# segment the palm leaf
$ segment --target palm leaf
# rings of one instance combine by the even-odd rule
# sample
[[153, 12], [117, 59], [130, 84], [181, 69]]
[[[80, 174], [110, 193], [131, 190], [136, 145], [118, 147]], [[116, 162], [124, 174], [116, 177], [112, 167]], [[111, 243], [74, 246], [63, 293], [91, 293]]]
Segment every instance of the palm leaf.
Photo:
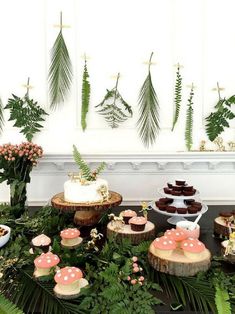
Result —
[[188, 101], [186, 116], [185, 136], [185, 140], [186, 146], [188, 150], [189, 151], [190, 151], [193, 143], [192, 133], [193, 131], [193, 109], [192, 105], [193, 105], [192, 99], [193, 101], [194, 91], [194, 86], [192, 85], [189, 98]]
[[229, 295], [227, 290], [222, 288], [217, 282], [215, 285], [215, 290], [216, 292], [215, 297], [215, 301], [218, 313], [219, 314], [230, 314], [232, 313], [231, 308], [229, 301], [230, 300]]
[[90, 91], [89, 75], [88, 73], [87, 66], [87, 62], [85, 58], [84, 70], [83, 75], [82, 94], [82, 99], [81, 118], [81, 123], [83, 131], [85, 130], [87, 126], [86, 119], [87, 114], [89, 109]]
[[175, 96], [174, 100], [175, 106], [175, 111], [173, 120], [172, 131], [173, 131], [176, 124], [178, 120], [181, 105], [182, 95], [181, 96], [182, 88], [182, 77], [180, 73], [180, 66], [178, 63], [176, 75], [175, 92]]
[[72, 65], [68, 50], [62, 34], [62, 16], [61, 18], [61, 28], [59, 33], [52, 48], [51, 53], [51, 62], [49, 70], [49, 74], [48, 78], [49, 82], [50, 106], [52, 109], [56, 109], [61, 103], [63, 103], [70, 89], [71, 84], [72, 80]]
[[3, 295], [0, 294], [0, 313], [3, 314], [24, 314], [23, 311], [22, 311], [15, 306], [15, 304], [14, 304], [3, 296]]
[[3, 110], [3, 106], [1, 98], [0, 99], [0, 135], [2, 133], [4, 124], [4, 117]]
[[159, 104], [157, 96], [154, 88], [152, 82], [151, 74], [150, 70], [151, 60], [153, 52], [150, 57], [149, 64], [148, 74], [140, 91], [139, 98], [139, 114], [140, 116], [137, 122], [137, 126], [140, 138], [146, 147], [154, 144], [157, 135], [160, 129], [159, 122]]

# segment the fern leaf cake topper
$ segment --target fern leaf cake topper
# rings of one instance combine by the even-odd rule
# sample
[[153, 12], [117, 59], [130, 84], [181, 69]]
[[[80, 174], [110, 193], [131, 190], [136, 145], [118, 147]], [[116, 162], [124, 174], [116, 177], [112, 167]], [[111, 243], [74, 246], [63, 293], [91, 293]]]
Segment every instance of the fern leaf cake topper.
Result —
[[69, 92], [71, 85], [73, 73], [72, 70], [72, 63], [70, 57], [63, 35], [62, 31], [63, 27], [62, 18], [62, 11], [60, 14], [60, 30], [52, 48], [51, 53], [51, 61], [49, 69], [48, 81], [49, 81], [50, 105], [51, 109], [55, 109], [62, 103], [63, 103]]
[[189, 87], [191, 88], [189, 97], [187, 106], [186, 117], [185, 136], [185, 141], [188, 152], [189, 150], [190, 152], [193, 142], [192, 134], [193, 130], [193, 103], [194, 89], [195, 87], [192, 82], [192, 85]]
[[206, 132], [209, 138], [212, 143], [224, 130], [224, 129], [229, 127], [229, 123], [228, 120], [231, 120], [235, 118], [235, 114], [230, 109], [232, 104], [235, 104], [235, 95], [232, 96], [228, 98], [222, 98], [220, 92], [220, 91], [224, 89], [220, 87], [218, 82], [217, 81], [217, 86], [214, 90], [218, 91], [218, 101], [216, 105], [215, 106], [216, 111], [211, 113], [210, 114], [210, 115], [206, 117]]
[[97, 177], [104, 169], [106, 165], [103, 161], [96, 169], [92, 170], [90, 168], [87, 163], [83, 160], [81, 155], [76, 146], [74, 144], [73, 146], [73, 154], [74, 160], [78, 166], [80, 170], [81, 174], [81, 179], [84, 179], [88, 181], [95, 181]]
[[117, 128], [121, 122], [122, 123], [133, 116], [133, 112], [131, 106], [127, 104], [127, 103], [122, 97], [118, 90], [118, 85], [120, 76], [119, 72], [116, 79], [116, 83], [114, 88], [110, 90], [107, 90], [107, 92], [102, 102], [95, 107], [100, 109], [96, 112], [103, 116], [105, 120], [111, 128]]
[[181, 104], [182, 98], [182, 77], [180, 72], [180, 68], [183, 66], [178, 63], [176, 66], [177, 66], [176, 74], [175, 91], [174, 104], [175, 102], [175, 111], [174, 115], [172, 128], [171, 130], [173, 131], [176, 124], [177, 123], [180, 111]]
[[86, 118], [89, 109], [90, 93], [90, 87], [89, 76], [87, 68], [87, 59], [85, 55], [84, 57], [85, 61], [84, 66], [83, 76], [82, 91], [82, 98], [81, 117], [81, 125], [84, 132], [86, 128], [87, 127]]

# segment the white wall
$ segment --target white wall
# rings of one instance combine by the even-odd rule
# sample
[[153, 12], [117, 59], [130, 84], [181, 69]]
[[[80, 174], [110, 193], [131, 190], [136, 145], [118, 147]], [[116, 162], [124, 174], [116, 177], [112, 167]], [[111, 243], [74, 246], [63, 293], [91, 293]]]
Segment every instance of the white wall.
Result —
[[[59, 23], [59, 12], [63, 11], [64, 22], [72, 27], [63, 30], [72, 60], [74, 69], [74, 79], [70, 96], [60, 110], [50, 113], [43, 131], [34, 138], [35, 142], [42, 145], [47, 156], [66, 154], [71, 154], [72, 143], [76, 144], [83, 154], [103, 154], [105, 159], [110, 159], [110, 154], [115, 153], [124, 156], [133, 156], [140, 154], [143, 158], [151, 153], [156, 155], [164, 152], [173, 153], [185, 150], [184, 137], [185, 111], [189, 89], [185, 86], [193, 81], [196, 86], [194, 102], [194, 149], [198, 148], [200, 140], [205, 138], [204, 119], [212, 109], [217, 99], [217, 94], [211, 90], [218, 81], [225, 88], [224, 96], [229, 96], [235, 93], [234, 73], [235, 69], [235, 39], [234, 16], [235, 2], [231, 0], [138, 0], [30, 0], [8, 0], [0, 3], [0, 36], [1, 40], [0, 63], [0, 94], [5, 104], [11, 93], [23, 95], [25, 91], [22, 86], [30, 75], [32, 88], [31, 95], [49, 111], [47, 77], [49, 62], [49, 53], [58, 31], [53, 25]], [[153, 81], [159, 98], [161, 131], [154, 146], [148, 149], [144, 148], [139, 138], [135, 127], [138, 116], [138, 93], [148, 71], [143, 62], [147, 61], [152, 51], [157, 65], [152, 66]], [[96, 113], [94, 108], [103, 98], [106, 88], [112, 88], [116, 81], [111, 77], [119, 72], [121, 73], [119, 89], [125, 100], [133, 106], [134, 114], [133, 118], [123, 124], [119, 129], [113, 130], [107, 127], [101, 116]], [[81, 57], [85, 53], [89, 56], [88, 65], [92, 91], [87, 131], [83, 133], [80, 125], [81, 87], [82, 73], [84, 61]], [[173, 98], [175, 69], [173, 65], [178, 62], [184, 65], [182, 72], [184, 88], [182, 110], [179, 122], [172, 134], [171, 130], [173, 112]], [[9, 142], [19, 142], [24, 139], [9, 121], [0, 139], [0, 143]], [[138, 191], [132, 195], [126, 195], [127, 199], [135, 200], [150, 197], [146, 187], [140, 196]], [[234, 122], [232, 127], [223, 134], [225, 141], [234, 140]], [[117, 191], [122, 189], [122, 183], [116, 183], [114, 176], [109, 178]], [[3, 184], [0, 193], [0, 199], [7, 199], [7, 194]], [[222, 193], [221, 199], [233, 198], [233, 190], [229, 191], [229, 195]], [[206, 193], [209, 198], [216, 198], [216, 193], [209, 189]], [[228, 178], [229, 182], [235, 179], [233, 166]], [[47, 193], [41, 195], [40, 200], [47, 199]], [[158, 181], [159, 172], [152, 172], [157, 176], [153, 179]], [[163, 172], [160, 182], [167, 180]], [[36, 188], [33, 182], [29, 190]], [[65, 178], [61, 177], [60, 188]], [[201, 181], [203, 174], [198, 170]], [[215, 157], [220, 161], [222, 155]], [[38, 198], [34, 194], [33, 201]], [[42, 185], [43, 179], [37, 184]], [[49, 194], [54, 192], [52, 188]]]

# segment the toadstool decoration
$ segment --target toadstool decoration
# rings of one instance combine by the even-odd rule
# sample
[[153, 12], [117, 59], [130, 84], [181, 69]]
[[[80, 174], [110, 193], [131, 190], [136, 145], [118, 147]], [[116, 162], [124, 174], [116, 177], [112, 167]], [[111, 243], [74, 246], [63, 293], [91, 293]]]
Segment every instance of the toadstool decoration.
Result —
[[34, 260], [34, 263], [36, 268], [33, 275], [37, 278], [50, 275], [52, 268], [56, 266], [60, 261], [59, 257], [56, 255], [50, 252], [46, 253], [43, 253]]

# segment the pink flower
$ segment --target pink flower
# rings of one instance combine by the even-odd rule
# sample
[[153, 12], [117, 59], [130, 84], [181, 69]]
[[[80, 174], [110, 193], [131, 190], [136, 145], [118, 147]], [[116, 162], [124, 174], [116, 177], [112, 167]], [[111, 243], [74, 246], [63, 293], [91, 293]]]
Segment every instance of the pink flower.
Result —
[[127, 280], [130, 281], [131, 279], [130, 275], [129, 277], [128, 275]]
[[137, 262], [138, 260], [139, 259], [135, 256], [133, 256], [132, 259], [133, 262]]
[[133, 270], [134, 274], [135, 273], [139, 272], [139, 267], [134, 267]]
[[132, 285], [134, 285], [138, 282], [137, 281], [136, 279], [132, 279], [131, 282]]
[[133, 265], [133, 269], [134, 267], [138, 267], [138, 264], [137, 263], [133, 263], [132, 267]]
[[145, 278], [142, 276], [140, 276], [138, 280], [141, 282], [144, 281]]

